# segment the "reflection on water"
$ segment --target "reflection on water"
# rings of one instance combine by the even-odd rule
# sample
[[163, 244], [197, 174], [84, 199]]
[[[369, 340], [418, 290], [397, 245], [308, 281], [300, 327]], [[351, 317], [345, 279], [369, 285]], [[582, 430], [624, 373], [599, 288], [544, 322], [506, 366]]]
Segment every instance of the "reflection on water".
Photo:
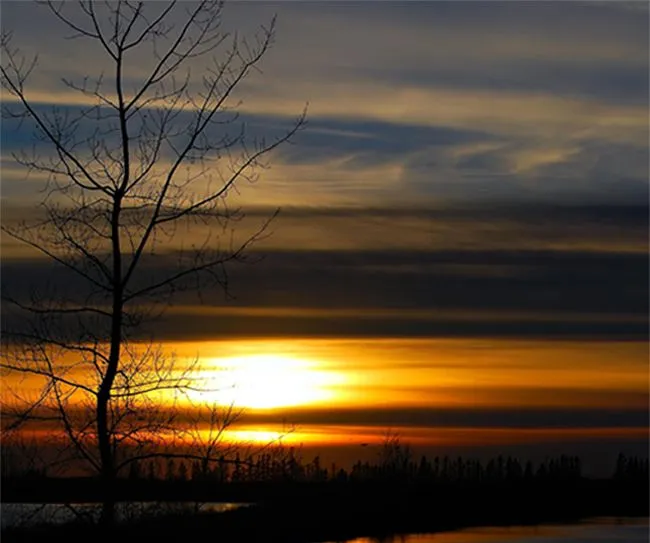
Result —
[[[374, 538], [358, 538], [344, 543], [495, 543], [499, 542], [520, 543], [646, 543], [648, 539], [650, 518], [617, 517], [591, 518], [577, 524], [471, 528], [433, 534], [414, 534], [391, 536], [380, 539]], [[73, 506], [61, 504], [18, 504], [2, 503], [0, 507], [0, 520], [2, 529], [44, 523], [59, 524], [81, 518], [99, 520], [100, 505], [95, 503], [75, 504]], [[130, 502], [117, 504], [118, 518], [122, 521], [153, 515], [172, 513], [220, 512], [247, 506], [251, 504], [217, 502], [205, 503], [183, 502]]]
[[644, 543], [648, 543], [649, 523], [649, 518], [629, 518], [600, 518], [588, 519], [578, 524], [501, 527], [491, 527], [473, 528], [434, 534], [410, 534], [379, 539], [375, 538], [360, 538], [352, 540], [345, 543], [494, 543], [498, 542], [519, 543]]
[[[13, 527], [41, 524], [60, 524], [77, 520], [98, 521], [102, 505], [95, 503], [60, 504], [52, 504], [2, 503], [0, 507], [0, 525], [2, 529]], [[123, 522], [148, 516], [173, 513], [220, 512], [246, 506], [250, 504], [238, 503], [214, 502], [203, 503], [185, 502], [124, 502], [117, 504], [116, 511], [118, 520]]]

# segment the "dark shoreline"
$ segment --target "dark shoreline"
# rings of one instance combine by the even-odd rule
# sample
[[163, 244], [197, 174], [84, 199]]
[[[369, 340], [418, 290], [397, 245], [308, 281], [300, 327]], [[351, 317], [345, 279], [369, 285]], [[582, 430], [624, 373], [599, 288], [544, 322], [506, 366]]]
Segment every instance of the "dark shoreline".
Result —
[[[403, 535], [443, 533], [471, 528], [533, 526], [574, 524], [596, 518], [609, 517], [616, 519], [648, 518], [648, 511], [642, 514], [606, 515], [575, 517], [570, 515], [556, 516], [535, 515], [525, 519], [497, 519], [481, 522], [468, 519], [464, 521], [433, 521], [425, 528], [422, 524], [405, 530], [387, 531], [370, 528], [324, 525], [319, 526], [309, 525], [302, 529], [289, 526], [278, 529], [276, 523], [268, 524], [268, 515], [251, 515], [248, 519], [242, 516], [235, 521], [231, 513], [213, 513], [194, 516], [188, 515], [169, 515], [155, 520], [120, 526], [108, 532], [95, 526], [72, 524], [53, 527], [42, 526], [31, 529], [3, 530], [1, 539], [6, 542], [57, 541], [61, 538], [68, 543], [84, 542], [115, 541], [122, 543], [149, 541], [182, 541], [184, 537], [210, 533], [217, 534], [213, 539], [234, 543], [310, 543], [343, 542], [360, 538], [371, 538], [392, 543], [391, 538]], [[258, 529], [245, 528], [243, 523], [258, 523], [267, 525]]]
[[[132, 541], [181, 541], [190, 534], [212, 534], [211, 539], [236, 543], [259, 542], [313, 543], [327, 541], [342, 541], [359, 537], [385, 537], [391, 535], [413, 533], [432, 533], [479, 526], [507, 526], [575, 522], [581, 519], [597, 517], [648, 517], [648, 481], [581, 480], [577, 481], [528, 484], [468, 485], [451, 484], [421, 485], [398, 483], [377, 485], [322, 483], [259, 485], [226, 485], [219, 491], [200, 497], [194, 488], [194, 498], [210, 498], [201, 501], [256, 501], [257, 505], [221, 513], [171, 514], [118, 525], [109, 532], [96, 526], [77, 523], [59, 526], [7, 529], [2, 532], [2, 541], [19, 542], [62, 539], [67, 542], [114, 541], [125, 543]], [[167, 487], [168, 492], [159, 493], [158, 500], [187, 498], [179, 488]], [[149, 492], [140, 492], [138, 497], [145, 501]]]

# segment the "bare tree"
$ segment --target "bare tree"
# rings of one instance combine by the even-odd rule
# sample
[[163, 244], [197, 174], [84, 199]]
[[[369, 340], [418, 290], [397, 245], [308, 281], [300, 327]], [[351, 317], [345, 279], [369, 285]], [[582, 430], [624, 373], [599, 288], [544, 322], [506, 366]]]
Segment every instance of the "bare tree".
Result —
[[[43, 6], [85, 46], [97, 47], [111, 71], [79, 80], [62, 80], [68, 89], [78, 93], [80, 106], [45, 111], [29, 99], [28, 80], [38, 61], [26, 59], [12, 44], [11, 33], [2, 29], [2, 58], [3, 118], [33, 124], [42, 152], [18, 153], [13, 158], [31, 171], [47, 174], [48, 182], [38, 217], [1, 226], [4, 233], [40, 253], [75, 279], [75, 289], [34, 292], [29, 301], [3, 292], [4, 304], [11, 304], [12, 312], [3, 324], [3, 370], [42, 379], [42, 387], [21, 410], [15, 409], [9, 429], [36, 419], [56, 426], [76, 456], [101, 475], [103, 483], [103, 521], [113, 523], [115, 479], [130, 462], [123, 451], [139, 449], [130, 459], [153, 456], [155, 438], [176, 427], [169, 410], [160, 409], [158, 393], [164, 390], [183, 392], [194, 386], [191, 367], [181, 367], [154, 347], [132, 342], [144, 321], [162, 314], [176, 292], [218, 286], [227, 288], [226, 264], [244, 259], [245, 250], [265, 233], [270, 217], [244, 239], [236, 242], [229, 225], [243, 214], [227, 205], [227, 197], [243, 182], [254, 182], [270, 151], [287, 141], [304, 125], [304, 112], [276, 140], [250, 139], [233, 101], [235, 90], [258, 66], [274, 38], [274, 19], [249, 41], [222, 30], [222, 1], [206, 0], [194, 3], [96, 2], [63, 3], [45, 2]], [[180, 242], [173, 252], [165, 249], [187, 228], [194, 228], [194, 238]], [[222, 430], [209, 434], [207, 453], [211, 455]], [[221, 429], [232, 420], [211, 414], [213, 422]], [[201, 74], [190, 72], [198, 64]]]

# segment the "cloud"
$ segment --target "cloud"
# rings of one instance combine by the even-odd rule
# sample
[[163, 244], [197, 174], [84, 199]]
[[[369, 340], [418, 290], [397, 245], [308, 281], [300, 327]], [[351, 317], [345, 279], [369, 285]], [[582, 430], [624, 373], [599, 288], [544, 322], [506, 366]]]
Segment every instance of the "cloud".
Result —
[[458, 130], [441, 126], [425, 126], [367, 120], [317, 118], [309, 119], [309, 127], [297, 138], [295, 146], [288, 146], [280, 150], [279, 158], [282, 163], [298, 164], [310, 162], [320, 166], [323, 159], [332, 159], [344, 157], [352, 157], [346, 162], [349, 168], [359, 170], [366, 166], [388, 163], [401, 159], [409, 153], [431, 146], [452, 147], [467, 143], [489, 141], [493, 139], [491, 134], [470, 129]]
[[635, 145], [610, 143], [594, 139], [582, 139], [560, 145], [548, 143], [513, 141], [431, 148], [413, 153], [407, 158], [403, 172], [403, 182], [413, 190], [428, 197], [449, 201], [522, 201], [580, 203], [617, 203], [647, 201], [649, 195], [648, 178], [648, 161], [650, 156], [646, 147]]
[[510, 410], [501, 408], [466, 409], [450, 408], [396, 408], [392, 409], [305, 409], [268, 413], [250, 413], [246, 418], [246, 424], [276, 423], [283, 419], [291, 420], [298, 425], [319, 425], [324, 424], [337, 425], [390, 427], [475, 428], [598, 428], [610, 427], [631, 428], [648, 426], [649, 420], [648, 410], [638, 409], [609, 410], [605, 409], [550, 409], [546, 408]]
[[[240, 193], [230, 195], [237, 204], [278, 205], [336, 205], [373, 206], [426, 204], [438, 206], [455, 202], [521, 202], [630, 203], [648, 200], [648, 151], [646, 143], [602, 140], [590, 132], [566, 140], [532, 137], [516, 137], [473, 129], [354, 119], [332, 119], [315, 117], [294, 140], [294, 145], [285, 145], [268, 157], [271, 169], [259, 170], [261, 181], [253, 186], [239, 185]], [[4, 201], [26, 200], [47, 177], [32, 172], [30, 183], [25, 182], [27, 171], [14, 162], [9, 152], [31, 150], [30, 125], [6, 122], [2, 130], [12, 131], [15, 137], [4, 140], [3, 177], [5, 182]], [[229, 128], [232, 136], [243, 125], [252, 136], [272, 141], [290, 129], [290, 119], [271, 115], [247, 114]], [[200, 191], [219, 170], [227, 173], [230, 161], [223, 159], [213, 163], [198, 181]], [[165, 146], [153, 172], [164, 172], [173, 158], [173, 151]], [[93, 130], [91, 121], [80, 124], [76, 132], [79, 143]], [[53, 151], [42, 142], [36, 141], [35, 151], [46, 158]], [[225, 133], [222, 126], [208, 132], [212, 138], [221, 138]], [[189, 171], [197, 173], [200, 165], [188, 165]], [[68, 106], [62, 110], [73, 114], [76, 108]], [[189, 113], [180, 117], [181, 124], [189, 119]], [[47, 106], [39, 106], [38, 111], [47, 112]]]
[[[251, 31], [278, 9], [280, 17], [276, 45], [263, 62], [264, 74], [257, 74], [242, 85], [242, 119], [259, 136], [273, 137], [310, 101], [310, 124], [293, 146], [280, 149], [256, 186], [241, 185], [231, 204], [253, 204], [248, 221], [238, 224], [238, 235], [246, 237], [274, 205], [290, 206], [273, 226], [274, 235], [258, 248], [271, 253], [266, 264], [273, 272], [242, 272], [244, 306], [399, 308], [542, 312], [554, 307], [558, 314], [552, 323], [476, 318], [459, 322], [392, 314], [373, 321], [353, 314], [305, 319], [244, 316], [228, 325], [216, 320], [193, 333], [199, 336], [218, 324], [232, 334], [252, 323], [255, 330], [282, 333], [294, 326], [298, 333], [340, 333], [349, 329], [361, 334], [533, 334], [642, 335], [642, 323], [627, 318], [645, 311], [648, 195], [647, 21], [627, 5], [604, 3], [489, 3], [332, 4], [287, 2], [277, 5], [238, 3], [226, 7], [224, 27]], [[58, 103], [63, 113], [75, 110], [80, 100], [59, 84], [60, 77], [97, 75], [106, 67], [95, 49], [78, 40], [61, 40], [65, 33], [41, 7], [12, 2], [3, 9], [3, 28], [16, 29], [16, 40], [28, 54], [42, 50], [41, 64], [33, 73], [31, 92], [41, 112]], [[43, 176], [26, 179], [8, 153], [31, 146], [29, 127], [2, 123], [3, 222], [28, 215]], [[49, 269], [3, 237], [4, 269], [22, 285]], [[180, 234], [163, 248], [162, 271], [182, 243], [193, 242], [210, 232], [209, 226]], [[148, 48], [128, 68], [124, 77], [129, 86], [145, 73], [152, 54]], [[564, 311], [611, 315], [607, 322], [577, 322]], [[92, 132], [85, 122], [76, 131], [80, 141]], [[169, 152], [156, 165], [161, 170], [170, 163]]]
[[[647, 232], [647, 206], [528, 206], [427, 209], [330, 209], [289, 208], [273, 227], [277, 234], [255, 249], [266, 257], [258, 265], [229, 267], [234, 300], [228, 303], [219, 289], [205, 288], [202, 297], [208, 308], [193, 308], [199, 303], [194, 293], [177, 296], [173, 301], [177, 309], [144, 333], [177, 339], [259, 335], [286, 336], [482, 336], [579, 337], [620, 339], [647, 338], [648, 289]], [[31, 288], [50, 282], [69, 293], [72, 284], [80, 296], [79, 283], [46, 261], [2, 256], [3, 286], [18, 296], [28, 297]], [[136, 279], [142, 286], [176, 268], [177, 252], [173, 244], [156, 257], [146, 258]], [[265, 215], [262, 208], [248, 218], [255, 224]], [[200, 239], [203, 232], [193, 232], [193, 239]]]
[[[256, 202], [288, 205], [372, 205], [429, 199], [508, 200], [636, 201], [647, 198], [648, 84], [648, 22], [626, 4], [594, 3], [499, 3], [488, 6], [457, 4], [411, 3], [407, 6], [367, 2], [356, 5], [285, 2], [276, 6], [246, 3], [226, 5], [224, 29], [239, 28], [245, 35], [279, 11], [278, 37], [262, 65], [264, 72], [245, 81], [235, 99], [243, 98], [244, 118], [258, 135], [273, 135], [309, 101], [310, 125], [293, 147], [284, 147], [274, 157], [275, 168], [262, 177], [268, 188], [243, 193]], [[44, 55], [30, 82], [30, 94], [42, 111], [52, 104], [73, 108], [80, 98], [60, 84], [60, 78], [98, 74], [106, 68], [97, 51], [83, 41], [62, 39], [66, 32], [41, 7], [17, 3], [4, 8], [3, 27], [16, 29], [16, 37], [28, 55], [39, 50]], [[3, 159], [4, 198], [15, 199], [27, 196], [14, 165]], [[26, 131], [3, 122], [3, 148], [7, 151], [30, 146]], [[142, 77], [152, 57], [148, 48], [130, 62], [124, 76], [128, 87]], [[192, 73], [200, 74], [205, 65], [195, 62]]]

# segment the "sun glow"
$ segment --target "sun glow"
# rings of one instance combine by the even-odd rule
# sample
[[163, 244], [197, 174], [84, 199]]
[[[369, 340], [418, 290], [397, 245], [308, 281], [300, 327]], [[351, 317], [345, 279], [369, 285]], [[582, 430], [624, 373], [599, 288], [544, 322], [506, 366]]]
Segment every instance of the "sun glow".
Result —
[[317, 362], [296, 358], [290, 355], [258, 354], [207, 360], [203, 369], [196, 372], [194, 379], [201, 390], [188, 393], [191, 400], [215, 402], [240, 408], [268, 409], [315, 404], [331, 401], [337, 397], [337, 387], [346, 381], [341, 373], [321, 370]]

